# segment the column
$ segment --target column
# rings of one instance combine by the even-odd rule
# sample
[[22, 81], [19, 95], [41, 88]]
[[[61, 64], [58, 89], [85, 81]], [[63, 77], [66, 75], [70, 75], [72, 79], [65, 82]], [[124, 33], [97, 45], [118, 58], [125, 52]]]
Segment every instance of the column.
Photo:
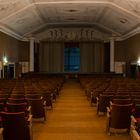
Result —
[[114, 38], [111, 38], [110, 41], [110, 72], [114, 72], [115, 71], [114, 66], [115, 68], [114, 59]]
[[34, 42], [35, 40], [32, 36], [30, 39], [30, 61], [29, 62], [30, 66], [29, 70], [30, 72], [34, 72]]

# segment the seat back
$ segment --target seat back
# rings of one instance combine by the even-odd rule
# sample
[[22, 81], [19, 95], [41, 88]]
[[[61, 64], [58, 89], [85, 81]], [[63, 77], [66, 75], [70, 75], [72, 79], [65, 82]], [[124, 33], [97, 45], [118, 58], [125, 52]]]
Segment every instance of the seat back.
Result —
[[35, 99], [27, 98], [28, 105], [32, 106], [31, 107], [31, 113], [33, 116], [33, 118], [42, 118], [43, 117], [45, 121], [46, 119], [45, 110], [44, 106], [43, 101], [41, 98], [37, 99]]
[[128, 99], [113, 99], [113, 103], [116, 104], [125, 105], [123, 104], [128, 104], [132, 103], [132, 101], [129, 97]]
[[25, 98], [25, 95], [21, 93], [22, 94], [18, 93], [20, 94], [16, 93], [18, 94], [13, 93], [15, 94], [12, 93], [10, 96], [10, 98], [20, 99], [21, 98]]
[[4, 140], [30, 140], [30, 137], [29, 128], [27, 124], [27, 122], [25, 118], [25, 113], [23, 112], [12, 113], [6, 112], [1, 112], [2, 120], [2, 124], [4, 129], [3, 134], [3, 136]]
[[99, 97], [98, 108], [98, 112], [107, 112], [107, 107], [111, 106], [110, 105], [110, 101], [112, 101], [113, 97], [113, 95], [100, 95]]
[[8, 98], [7, 102], [8, 101], [10, 103], [24, 103], [25, 102], [25, 98]]
[[130, 127], [130, 120], [131, 122], [130, 116], [131, 114], [132, 104], [124, 104], [126, 105], [114, 104], [113, 102], [112, 107], [110, 122], [110, 126], [111, 128], [120, 129], [127, 129], [125, 128], [129, 129]]
[[7, 102], [6, 105], [8, 113], [9, 112], [26, 112], [27, 110], [27, 103], [11, 103]]

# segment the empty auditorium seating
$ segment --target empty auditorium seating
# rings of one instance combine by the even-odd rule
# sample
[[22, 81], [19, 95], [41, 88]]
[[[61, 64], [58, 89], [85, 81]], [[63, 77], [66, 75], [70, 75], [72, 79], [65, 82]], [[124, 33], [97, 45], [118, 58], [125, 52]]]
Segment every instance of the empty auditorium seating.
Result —
[[132, 104], [124, 104], [126, 105], [118, 104], [114, 104], [114, 102], [111, 106], [111, 108], [108, 108], [108, 112], [107, 117], [108, 115], [107, 120], [108, 118], [107, 128], [107, 132], [110, 133], [111, 133], [111, 128], [118, 129], [126, 129], [127, 131], [128, 132], [129, 132], [131, 119], [130, 118], [131, 114]]
[[8, 112], [1, 112], [2, 120], [2, 127], [4, 128], [3, 133], [3, 139], [6, 140], [31, 140], [31, 136], [32, 138], [30, 131], [31, 133], [31, 116], [27, 118], [25, 117], [25, 113], [23, 112], [18, 112], [14, 113]]

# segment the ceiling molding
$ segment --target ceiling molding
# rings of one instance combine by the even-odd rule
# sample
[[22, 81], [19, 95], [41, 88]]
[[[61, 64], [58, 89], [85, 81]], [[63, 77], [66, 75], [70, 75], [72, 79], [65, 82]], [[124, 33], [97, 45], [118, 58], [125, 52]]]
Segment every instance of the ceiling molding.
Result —
[[9, 29], [4, 27], [0, 25], [0, 31], [16, 39], [21, 40], [22, 40], [23, 36], [22, 36], [18, 34], [17, 34], [11, 30], [9, 30]]
[[[118, 36], [117, 39], [120, 40], [124, 40], [137, 34], [140, 33], [140, 27], [138, 27], [132, 31], [122, 36], [123, 35], [118, 32], [117, 32], [110, 28], [105, 26], [100, 23], [97, 22], [99, 21], [94, 21], [94, 24], [91, 20], [91, 23], [89, 24], [86, 22], [67, 22], [69, 23], [63, 22], [59, 23], [59, 22], [54, 24], [54, 23], [47, 22], [45, 18], [40, 12], [40, 11], [37, 6], [38, 5], [56, 5], [60, 4], [61, 7], [61, 4], [91, 4], [92, 7], [92, 4], [96, 4], [100, 5], [100, 4], [104, 5], [104, 9], [105, 8], [107, 7], [112, 9], [115, 8], [117, 12], [118, 11], [121, 11], [128, 15], [136, 17], [136, 18], [139, 23], [140, 19], [140, 16], [132, 11], [128, 11], [130, 10], [126, 8], [124, 8], [118, 4], [117, 4], [112, 1], [102, 0], [103, 1], [95, 0], [97, 1], [87, 0], [89, 1], [83, 0], [78, 0], [72, 1], [68, 0], [62, 1], [49, 1], [37, 2], [34, 0], [28, 0], [28, 4], [19, 10], [18, 10], [15, 12], [6, 17], [2, 18], [0, 21], [4, 21], [8, 19], [9, 18], [13, 17], [19, 13], [23, 11], [24, 11], [29, 8], [29, 9], [35, 7], [37, 15], [39, 16], [42, 21], [42, 25], [41, 25], [37, 28], [30, 31], [31, 32], [26, 33], [22, 36], [16, 32], [13, 31], [5, 27], [0, 25], [0, 31], [9, 35], [17, 39], [22, 40], [28, 40], [28, 36], [33, 33], [35, 33], [40, 30], [49, 28], [49, 26], [58, 25], [56, 26], [66, 25], [64, 26], [71, 25], [75, 25], [79, 26], [81, 24], [88, 26], [96, 26], [96, 27], [108, 32], [108, 33], [112, 33], [114, 35]], [[117, 24], [116, 25], [117, 27]]]
[[[85, 27], [89, 27], [94, 28], [95, 26], [100, 28], [106, 31], [106, 32], [116, 34], [117, 36], [121, 36], [121, 34], [110, 29], [105, 26], [98, 23], [89, 23], [85, 22], [77, 23], [72, 22], [66, 23], [64, 22], [63, 24], [62, 21], [60, 25], [60, 23], [48, 23], [50, 24], [47, 23], [36, 29], [30, 32], [28, 32], [28, 33], [23, 36], [25, 36], [31, 33], [35, 33], [36, 35], [36, 31], [38, 33], [43, 31], [44, 30], [51, 28], [49, 27], [58, 28], [62, 27], [71, 28], [71, 26], [77, 27], [78, 28]], [[39, 30], [41, 31], [38, 31]]]
[[118, 41], [122, 41], [127, 39], [131, 37], [140, 33], [140, 27], [137, 27], [137, 29], [135, 29], [127, 34], [126, 34], [121, 37], [115, 39]]

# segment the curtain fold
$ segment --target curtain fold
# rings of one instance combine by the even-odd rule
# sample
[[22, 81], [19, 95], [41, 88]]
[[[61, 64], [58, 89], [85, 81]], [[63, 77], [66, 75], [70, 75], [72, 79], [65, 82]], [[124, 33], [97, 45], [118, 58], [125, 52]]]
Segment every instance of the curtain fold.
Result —
[[80, 43], [80, 72], [83, 73], [90, 73], [95, 72], [100, 73], [104, 71], [104, 68], [103, 70], [104, 66], [103, 60], [104, 56], [103, 58], [104, 50], [104, 46], [103, 42], [86, 42], [84, 43]]
[[[63, 42], [42, 42], [40, 43], [39, 52], [39, 62], [40, 72], [56, 73], [60, 73], [64, 72], [64, 47], [65, 47]], [[80, 44], [79, 42], [80, 54], [80, 68], [79, 73], [100, 73], [104, 72], [104, 43], [102, 42], [81, 42]]]
[[63, 72], [64, 62], [63, 63], [64, 57], [64, 43], [50, 42], [44, 42], [40, 44], [40, 52], [39, 50], [40, 54], [40, 72], [58, 73]]

